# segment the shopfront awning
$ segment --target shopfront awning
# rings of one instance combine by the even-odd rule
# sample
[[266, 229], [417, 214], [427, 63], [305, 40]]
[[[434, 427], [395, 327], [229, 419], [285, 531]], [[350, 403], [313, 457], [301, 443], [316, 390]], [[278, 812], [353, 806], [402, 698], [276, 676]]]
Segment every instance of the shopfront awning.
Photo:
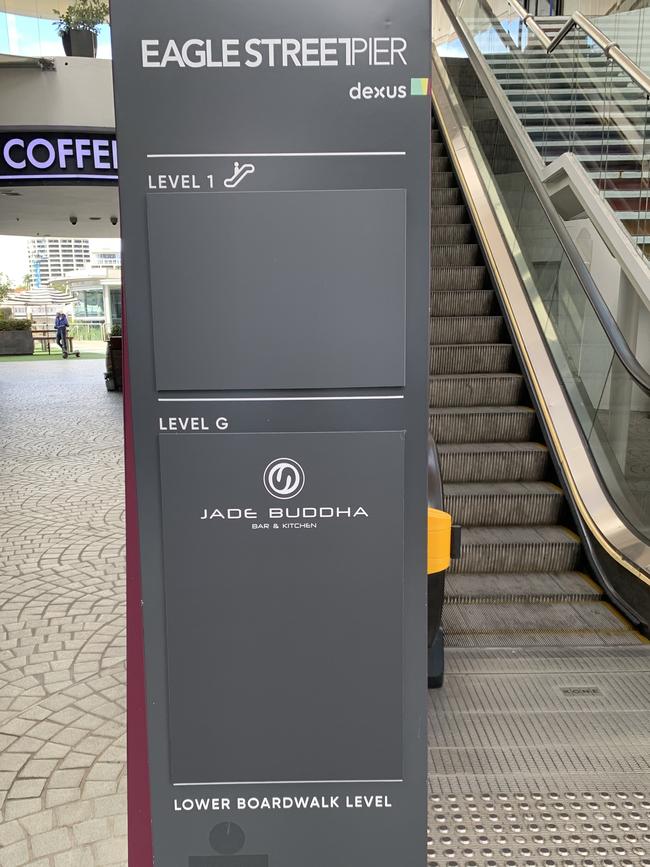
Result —
[[55, 290], [47, 288], [36, 288], [23, 292], [9, 293], [6, 297], [6, 301], [9, 306], [17, 305], [28, 307], [45, 307], [49, 306], [54, 307], [66, 305], [74, 302], [75, 298], [71, 293], [65, 292], [59, 292]]

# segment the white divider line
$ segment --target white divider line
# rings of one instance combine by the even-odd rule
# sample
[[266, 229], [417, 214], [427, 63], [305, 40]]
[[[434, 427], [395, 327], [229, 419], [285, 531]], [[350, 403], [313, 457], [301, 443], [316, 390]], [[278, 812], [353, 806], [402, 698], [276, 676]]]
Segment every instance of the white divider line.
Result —
[[168, 402], [172, 403], [181, 402], [187, 402], [191, 403], [200, 402], [279, 402], [302, 401], [325, 401], [348, 400], [404, 400], [404, 395], [400, 394], [398, 395], [381, 395], [333, 396], [313, 396], [291, 397], [230, 397], [208, 398], [204, 397], [192, 398], [157, 398], [158, 402]]
[[373, 779], [367, 780], [347, 779], [345, 780], [307, 780], [257, 781], [231, 782], [205, 782], [173, 783], [173, 787], [208, 786], [226, 786], [267, 785], [295, 785], [334, 784], [352, 784], [403, 783], [404, 779]]
[[348, 152], [321, 152], [251, 153], [187, 153], [147, 154], [148, 159], [176, 158], [180, 159], [189, 158], [231, 158], [244, 157], [248, 158], [265, 157], [347, 157], [362, 156], [366, 157], [373, 156], [406, 156], [406, 151], [350, 151]]

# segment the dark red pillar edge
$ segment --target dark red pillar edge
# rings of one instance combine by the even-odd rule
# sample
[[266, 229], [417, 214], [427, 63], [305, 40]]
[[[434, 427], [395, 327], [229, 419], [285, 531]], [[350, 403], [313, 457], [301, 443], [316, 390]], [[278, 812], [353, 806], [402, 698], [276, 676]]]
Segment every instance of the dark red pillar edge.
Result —
[[127, 333], [123, 298], [122, 324], [125, 473], [126, 528], [126, 553], [127, 637], [127, 772], [128, 794], [128, 867], [152, 867], [153, 863], [147, 736], [147, 716], [144, 659], [144, 644], [136, 482], [132, 419], [131, 393], [129, 375]]

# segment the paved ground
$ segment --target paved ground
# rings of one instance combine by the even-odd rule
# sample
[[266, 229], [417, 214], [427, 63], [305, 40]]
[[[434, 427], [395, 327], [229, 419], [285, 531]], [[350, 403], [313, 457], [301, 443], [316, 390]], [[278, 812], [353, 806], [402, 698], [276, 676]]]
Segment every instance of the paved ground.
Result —
[[0, 703], [0, 866], [5, 867], [100, 867], [126, 864], [124, 553], [121, 397], [104, 391], [101, 361], [68, 360], [43, 364], [31, 362], [0, 365]]
[[[0, 838], [0, 867], [103, 867], [126, 864], [126, 796], [124, 692], [124, 552], [121, 397], [104, 391], [101, 361], [68, 360], [46, 364], [29, 362], [0, 365]], [[650, 645], [619, 648], [454, 649], [449, 655], [445, 690], [430, 694], [430, 867], [650, 867]]]

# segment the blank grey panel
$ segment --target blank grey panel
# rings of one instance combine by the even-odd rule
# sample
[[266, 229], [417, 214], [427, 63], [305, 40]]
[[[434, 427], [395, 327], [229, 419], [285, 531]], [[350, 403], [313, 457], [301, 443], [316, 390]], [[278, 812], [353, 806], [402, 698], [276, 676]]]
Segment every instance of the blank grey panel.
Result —
[[[160, 435], [171, 770], [174, 783], [402, 779], [402, 681], [404, 521], [403, 502], [404, 435], [400, 432]], [[265, 468], [276, 459], [288, 457], [304, 470], [304, 487], [289, 500], [274, 498], [264, 486]]]
[[153, 312], [156, 383], [158, 390], [219, 390], [390, 387], [403, 387], [405, 374], [405, 270], [406, 194], [404, 190], [305, 191], [148, 194], [149, 255]]

